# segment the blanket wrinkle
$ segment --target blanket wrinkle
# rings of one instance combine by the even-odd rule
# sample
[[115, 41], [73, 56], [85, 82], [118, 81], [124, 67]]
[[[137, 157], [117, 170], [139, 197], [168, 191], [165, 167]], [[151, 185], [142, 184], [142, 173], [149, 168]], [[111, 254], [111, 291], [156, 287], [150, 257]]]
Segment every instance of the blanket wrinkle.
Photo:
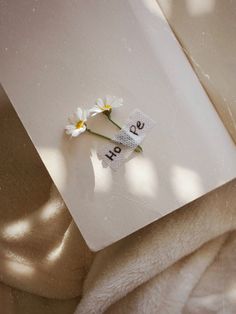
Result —
[[14, 312], [13, 299], [12, 292], [10, 287], [3, 285], [5, 284], [0, 283], [0, 298], [1, 310], [1, 314], [13, 314]]
[[3, 314], [72, 314], [74, 311], [78, 302], [80, 301], [78, 297], [66, 300], [51, 299], [38, 296], [21, 290], [15, 289], [9, 286], [0, 283], [0, 313]]
[[236, 266], [235, 262], [236, 256], [236, 231], [230, 232], [230, 234], [215, 260], [209, 267], [200, 279], [200, 280], [194, 289], [184, 309], [183, 314], [212, 313], [227, 313], [232, 314], [236, 313]]
[[[167, 216], [111, 246], [98, 253], [95, 258], [88, 275], [85, 281], [82, 300], [78, 306], [77, 313], [102, 313], [115, 303], [140, 285], [146, 282], [179, 260], [200, 248], [204, 244], [233, 229], [236, 227], [236, 179], [229, 183], [209, 193], [203, 197], [183, 207], [177, 211]], [[112, 259], [113, 263], [109, 263]]]
[[202, 275], [213, 261], [225, 242], [227, 235], [223, 235], [216, 239], [211, 241], [203, 246], [191, 255], [184, 258], [159, 274], [149, 281], [138, 287], [125, 297], [110, 307], [106, 312], [106, 314], [119, 314], [127, 312], [131, 314], [134, 313], [160, 313], [165, 314], [169, 313], [174, 314], [180, 314], [182, 311], [192, 291], [200, 279]]
[[[21, 288], [24, 284], [24, 290], [44, 296], [48, 297], [65, 298], [75, 297], [80, 294], [80, 290], [76, 287], [80, 286], [87, 269], [83, 263], [80, 264], [72, 259], [72, 256], [78, 255], [78, 262], [87, 256], [80, 256], [80, 252], [77, 248], [77, 245], [83, 244], [83, 240], [79, 243], [78, 238], [79, 233], [77, 228], [72, 220], [65, 219], [64, 214], [68, 214], [63, 203], [60, 213], [53, 218], [53, 225], [49, 226], [50, 224], [43, 229], [35, 230], [33, 224], [29, 237], [22, 239], [23, 243], [19, 243], [19, 241], [6, 234], [2, 240], [3, 244], [0, 253], [0, 257], [2, 261], [0, 268], [2, 281], [16, 288]], [[53, 241], [53, 245], [48, 241], [42, 246], [43, 235], [49, 234], [53, 233], [50, 240]], [[39, 215], [43, 212], [41, 210], [29, 216], [29, 218], [35, 222]], [[66, 275], [67, 268], [70, 272], [70, 276]], [[51, 199], [49, 208], [52, 208], [53, 204]], [[35, 255], [39, 256], [40, 260], [35, 260]], [[42, 222], [38, 222], [37, 227], [38, 228]], [[71, 254], [71, 258], [67, 257]], [[63, 276], [63, 280], [59, 279]], [[18, 279], [16, 282], [16, 275]], [[65, 286], [67, 290], [64, 291]]]
[[0, 86], [0, 141], [1, 145], [0, 156], [0, 209], [1, 213], [0, 224], [0, 280], [6, 285], [44, 297], [60, 299], [70, 299], [80, 295], [83, 281], [93, 257], [83, 239], [70, 214], [44, 166], [4, 91]]

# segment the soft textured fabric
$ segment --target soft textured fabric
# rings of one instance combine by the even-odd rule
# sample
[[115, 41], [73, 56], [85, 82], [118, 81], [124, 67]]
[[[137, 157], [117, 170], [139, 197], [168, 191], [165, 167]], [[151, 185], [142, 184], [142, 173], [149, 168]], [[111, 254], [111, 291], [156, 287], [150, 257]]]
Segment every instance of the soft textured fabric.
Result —
[[[192, 292], [207, 269], [216, 259], [231, 231], [236, 228], [236, 179], [230, 183], [182, 208], [123, 240], [100, 252], [96, 256], [85, 282], [83, 296], [76, 313], [102, 313], [106, 311], [113, 313], [181, 313], [188, 304], [188, 300], [192, 298]], [[208, 292], [218, 284], [213, 276], [204, 284], [208, 284]], [[220, 290], [223, 295], [231, 287], [221, 286]], [[224, 269], [220, 268], [221, 276], [224, 276]], [[232, 267], [231, 277], [236, 276]], [[221, 294], [215, 302], [221, 302]], [[233, 253], [231, 264], [235, 257]], [[233, 301], [226, 299], [225, 303]], [[230, 306], [236, 305], [230, 303]]]
[[[30, 309], [30, 302], [33, 308], [37, 309], [38, 313], [47, 313], [47, 308], [51, 303], [53, 308], [58, 306], [63, 309], [62, 300], [68, 300], [68, 308], [75, 307], [81, 294], [82, 284], [94, 254], [89, 250], [63, 202], [14, 110], [2, 89], [0, 89], [0, 212], [0, 280], [8, 287], [1, 286], [0, 299], [0, 314], [3, 310], [7, 313], [34, 313], [29, 310], [21, 310], [21, 307]], [[54, 299], [58, 299], [60, 307]], [[26, 292], [34, 294], [29, 296]], [[38, 305], [42, 300], [42, 306]], [[24, 291], [23, 293], [16, 289]]]

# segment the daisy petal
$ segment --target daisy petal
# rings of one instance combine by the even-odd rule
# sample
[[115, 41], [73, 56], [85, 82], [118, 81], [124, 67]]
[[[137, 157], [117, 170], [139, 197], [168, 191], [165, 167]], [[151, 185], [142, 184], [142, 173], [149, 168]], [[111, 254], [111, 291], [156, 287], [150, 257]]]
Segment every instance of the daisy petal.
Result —
[[87, 121], [88, 118], [90, 114], [89, 110], [83, 110], [82, 115], [82, 119], [83, 121]]
[[95, 106], [89, 110], [92, 117], [93, 116], [94, 116], [102, 112], [103, 110], [97, 106]]
[[87, 127], [85, 125], [81, 128], [80, 129], [81, 133], [85, 132]]
[[72, 137], [76, 137], [83, 133], [84, 131], [85, 133], [86, 128], [84, 125], [82, 128], [76, 129], [72, 132]]
[[71, 135], [74, 130], [75, 130], [75, 126], [71, 124], [70, 124], [66, 126], [65, 129], [66, 134]]
[[65, 130], [74, 130], [75, 129], [75, 125], [73, 124], [68, 124], [70, 125], [66, 125]]
[[96, 104], [91, 108], [96, 108], [100, 110], [101, 110], [101, 109], [103, 106], [102, 107]]
[[99, 97], [96, 101], [96, 105], [101, 108], [102, 107], [104, 106], [104, 101], [100, 98]]
[[101, 108], [97, 107], [94, 107], [90, 109], [90, 112], [102, 112], [103, 110]]
[[100, 113], [101, 112], [91, 112], [91, 117], [93, 117]]
[[115, 97], [113, 96], [107, 95], [105, 98], [105, 105], [111, 105], [115, 99]]
[[79, 107], [78, 106], [76, 113], [77, 118], [79, 121], [83, 119], [83, 112], [81, 108]]
[[72, 137], [77, 137], [79, 134], [79, 129], [76, 129], [71, 133]]

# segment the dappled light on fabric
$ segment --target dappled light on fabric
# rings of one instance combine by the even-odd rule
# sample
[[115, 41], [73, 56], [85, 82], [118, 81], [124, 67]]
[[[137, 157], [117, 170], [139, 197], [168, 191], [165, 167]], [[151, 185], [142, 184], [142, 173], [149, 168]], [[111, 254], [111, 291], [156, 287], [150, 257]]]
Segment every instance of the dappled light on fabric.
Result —
[[29, 265], [13, 261], [8, 261], [7, 264], [6, 268], [8, 268], [16, 277], [16, 275], [25, 276], [32, 276], [34, 273], [35, 272], [34, 267], [33, 267]]
[[30, 223], [28, 219], [24, 219], [8, 224], [4, 229], [3, 227], [2, 233], [1, 231], [3, 237], [6, 238], [14, 238], [19, 239], [25, 236], [25, 234], [29, 232], [31, 228], [31, 227]]
[[51, 195], [51, 199], [40, 208], [40, 220], [45, 221], [55, 218], [55, 216], [60, 214], [65, 205], [64, 204], [62, 199], [58, 198], [57, 197], [57, 192], [55, 188], [52, 191]]
[[62, 240], [59, 245], [52, 249], [49, 253], [46, 258], [49, 262], [54, 262], [60, 258], [62, 253], [65, 246], [66, 239], [68, 238], [68, 233], [69, 235], [68, 228], [64, 235]]
[[186, 5], [190, 15], [196, 16], [197, 15], [202, 15], [212, 13], [215, 7], [215, 0], [206, 0], [202, 1], [196, 0], [186, 0]]

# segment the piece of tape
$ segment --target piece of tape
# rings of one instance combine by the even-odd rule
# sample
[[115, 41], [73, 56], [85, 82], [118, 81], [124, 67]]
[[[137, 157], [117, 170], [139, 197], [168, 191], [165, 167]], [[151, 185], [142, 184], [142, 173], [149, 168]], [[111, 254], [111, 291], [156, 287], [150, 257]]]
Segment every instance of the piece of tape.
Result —
[[141, 111], [136, 108], [130, 115], [122, 128], [114, 137], [109, 143], [99, 148], [98, 152], [98, 156], [108, 165], [114, 170], [118, 169], [132, 153], [136, 147], [140, 145], [148, 133], [155, 125], [155, 121]]

